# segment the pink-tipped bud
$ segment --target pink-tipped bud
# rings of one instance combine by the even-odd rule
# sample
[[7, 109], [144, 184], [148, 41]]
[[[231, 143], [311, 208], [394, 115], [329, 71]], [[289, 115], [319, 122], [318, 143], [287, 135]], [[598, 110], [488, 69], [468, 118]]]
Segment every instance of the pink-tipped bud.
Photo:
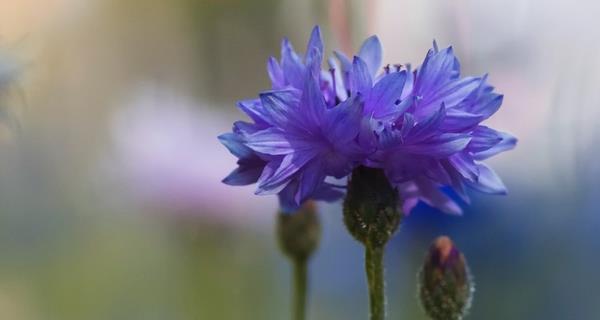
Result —
[[465, 316], [470, 306], [473, 294], [473, 285], [468, 266], [465, 257], [454, 245], [451, 239], [446, 236], [440, 236], [432, 244], [427, 254], [422, 268], [419, 274], [419, 294], [421, 302], [425, 311], [432, 320], [460, 320]]

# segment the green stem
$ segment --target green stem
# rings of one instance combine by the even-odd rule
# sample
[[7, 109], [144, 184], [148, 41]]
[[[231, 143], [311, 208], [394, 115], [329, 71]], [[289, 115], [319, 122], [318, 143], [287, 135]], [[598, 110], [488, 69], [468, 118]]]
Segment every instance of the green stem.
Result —
[[366, 248], [365, 259], [365, 267], [367, 276], [369, 292], [370, 312], [370, 320], [384, 320], [385, 316], [385, 306], [384, 283], [383, 258], [384, 247], [371, 244], [368, 244], [364, 247]]
[[305, 320], [306, 308], [307, 284], [307, 259], [293, 259], [294, 285], [294, 293], [293, 320]]

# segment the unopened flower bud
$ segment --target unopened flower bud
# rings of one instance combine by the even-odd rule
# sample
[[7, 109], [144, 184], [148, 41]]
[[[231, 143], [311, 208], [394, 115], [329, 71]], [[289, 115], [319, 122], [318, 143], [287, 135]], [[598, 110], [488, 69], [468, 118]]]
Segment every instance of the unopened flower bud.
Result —
[[473, 294], [473, 286], [467, 263], [464, 256], [454, 245], [451, 239], [445, 236], [439, 236], [431, 246], [427, 255], [423, 266], [419, 274], [419, 294], [421, 302], [425, 311], [432, 320], [460, 320], [465, 316], [470, 306]]
[[299, 210], [293, 213], [287, 213], [279, 212], [277, 220], [277, 234], [281, 250], [289, 257], [294, 260], [307, 260], [318, 246], [320, 239], [321, 231], [321, 227], [318, 215], [316, 211], [316, 206], [314, 202], [309, 200], [305, 202]]
[[373, 245], [379, 247], [383, 246], [392, 236], [399, 226], [401, 219], [401, 214], [398, 209], [398, 193], [396, 189], [391, 186], [383, 170], [361, 166], [355, 169], [349, 179], [347, 194], [344, 203], [344, 221], [347, 228], [354, 238], [366, 245]]

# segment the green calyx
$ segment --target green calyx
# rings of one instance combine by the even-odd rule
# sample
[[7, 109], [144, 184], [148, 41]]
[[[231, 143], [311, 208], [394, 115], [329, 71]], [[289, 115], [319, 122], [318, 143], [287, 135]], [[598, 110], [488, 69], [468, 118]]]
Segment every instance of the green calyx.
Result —
[[377, 169], [360, 166], [355, 169], [349, 179], [347, 194], [344, 203], [344, 221], [348, 230], [355, 239], [366, 245], [377, 247], [383, 247], [392, 236], [398, 228], [402, 216], [398, 209], [399, 196], [396, 189], [392, 187], [382, 169]]

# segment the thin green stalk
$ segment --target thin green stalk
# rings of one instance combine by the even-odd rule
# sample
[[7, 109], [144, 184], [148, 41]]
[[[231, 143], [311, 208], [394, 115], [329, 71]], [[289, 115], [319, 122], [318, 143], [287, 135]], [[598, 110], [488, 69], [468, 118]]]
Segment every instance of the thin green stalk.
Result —
[[365, 267], [367, 276], [369, 292], [370, 314], [370, 320], [384, 320], [385, 316], [385, 305], [384, 282], [383, 257], [384, 247], [371, 244], [368, 244], [364, 247], [366, 248], [365, 257]]
[[294, 295], [293, 318], [295, 320], [305, 320], [306, 316], [306, 307], [307, 285], [307, 259], [293, 259], [294, 284], [294, 288], [293, 297]]

